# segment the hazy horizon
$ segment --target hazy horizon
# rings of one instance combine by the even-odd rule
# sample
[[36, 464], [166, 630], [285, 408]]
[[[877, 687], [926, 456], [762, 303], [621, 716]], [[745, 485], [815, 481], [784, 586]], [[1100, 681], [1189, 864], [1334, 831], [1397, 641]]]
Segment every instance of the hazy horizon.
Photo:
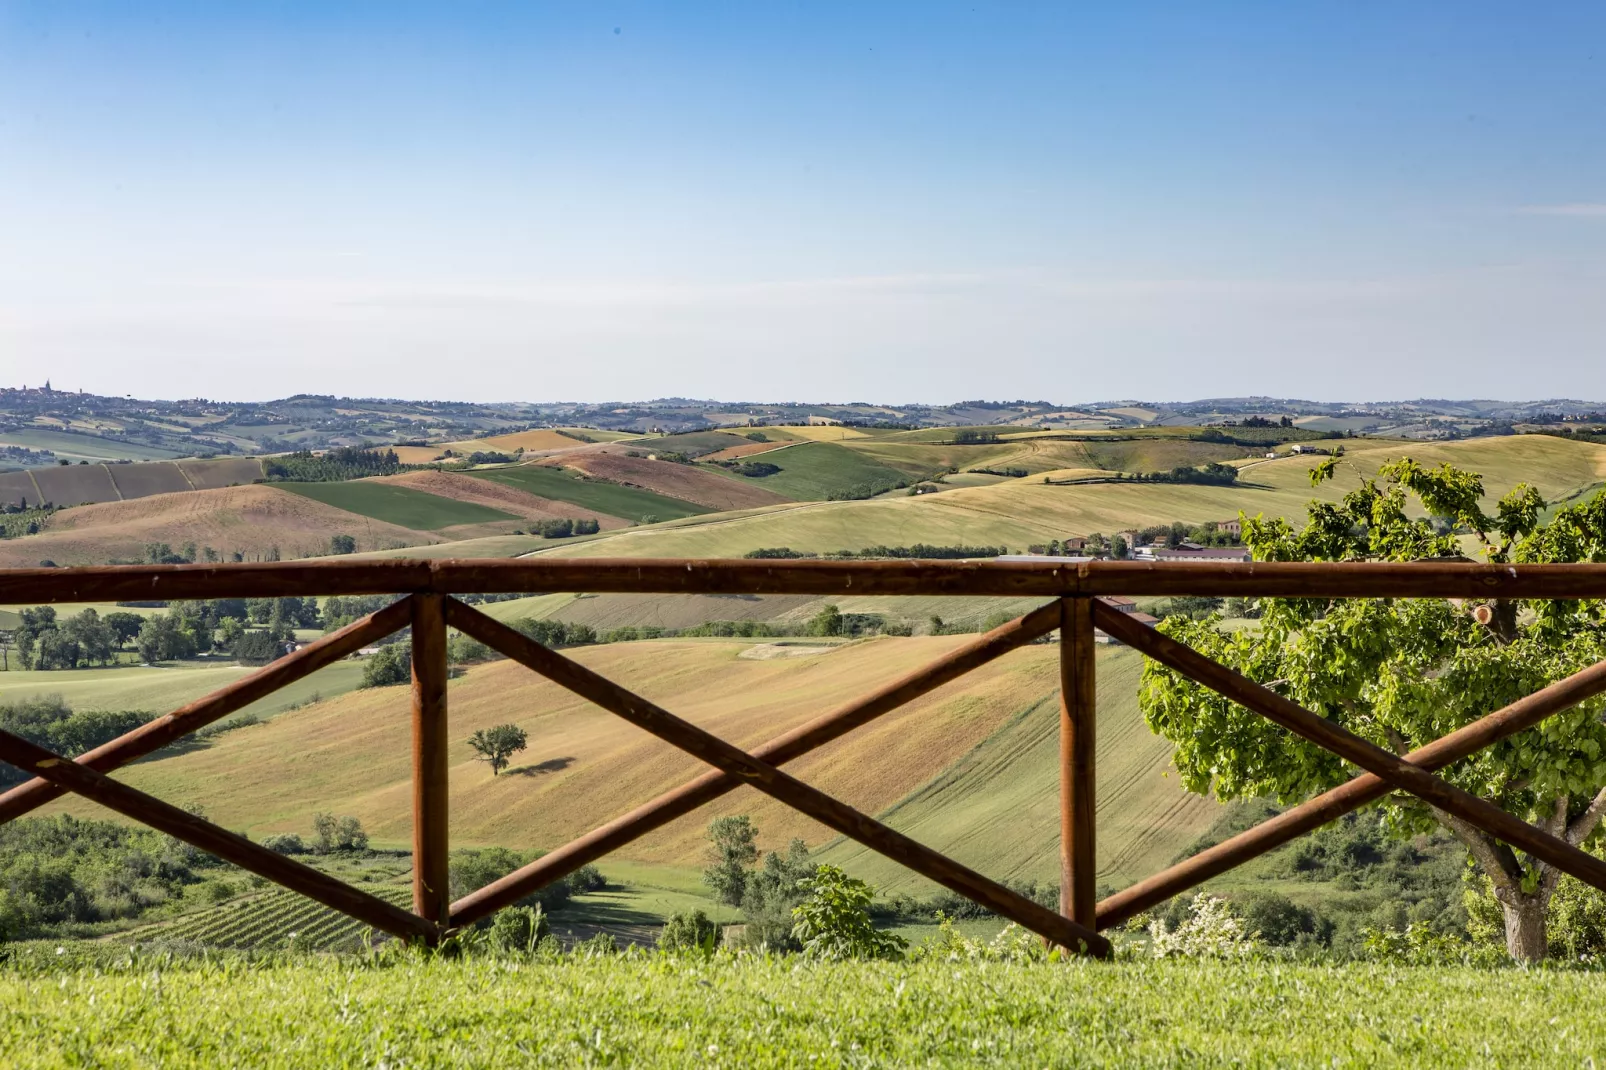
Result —
[[1578, 3], [1517, 10], [1489, 3], [1381, 9], [1339, 4], [1091, 7], [819, 6], [805, 11], [681, 6], [423, 8], [387, 6], [9, 3], [0, 13], [0, 371], [7, 382], [147, 397], [264, 400], [302, 393], [451, 400], [766, 397], [1138, 398], [1166, 397], [1585, 398], [1606, 396], [1606, 67], [1598, 55], [1606, 8]]

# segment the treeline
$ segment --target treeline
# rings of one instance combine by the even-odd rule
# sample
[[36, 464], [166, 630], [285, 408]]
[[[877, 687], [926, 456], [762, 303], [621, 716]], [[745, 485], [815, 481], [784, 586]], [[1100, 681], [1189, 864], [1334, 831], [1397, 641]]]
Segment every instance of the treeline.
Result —
[[858, 550], [842, 550], [821, 554], [794, 550], [788, 547], [759, 548], [744, 554], [749, 559], [926, 559], [964, 559], [997, 557], [1008, 553], [1007, 547], [1000, 546], [934, 545], [921, 543], [910, 546], [874, 546]]
[[394, 474], [407, 470], [392, 448], [354, 447], [336, 447], [319, 454], [304, 450], [266, 459], [264, 463], [265, 476], [271, 481], [322, 482], [343, 481], [368, 477]]
[[[580, 535], [596, 534], [600, 529], [599, 521], [594, 518], [583, 518], [576, 520], [562, 518], [542, 521], [528, 528], [528, 534], [550, 539], [565, 538]], [[524, 531], [516, 530], [513, 534], [524, 534]]]
[[102, 615], [92, 607], [63, 620], [52, 606], [25, 608], [19, 611], [19, 623], [11, 635], [20, 668], [46, 670], [117, 664], [131, 642], [142, 661], [150, 663], [185, 659], [213, 651], [223, 651], [248, 664], [264, 664], [279, 657], [295, 629], [318, 627], [323, 621], [316, 599], [289, 597], [272, 599], [221, 599], [171, 602], [165, 614], [143, 615], [120, 610]]
[[1166, 471], [1137, 473], [1124, 478], [1139, 482], [1215, 485], [1233, 485], [1239, 477], [1239, 470], [1235, 466], [1213, 462], [1200, 466], [1179, 466]]
[[[44, 695], [0, 704], [0, 730], [19, 736], [37, 745], [69, 758], [75, 757], [118, 737], [149, 721], [153, 715], [144, 711], [73, 710], [59, 695]], [[8, 764], [0, 763], [0, 788], [8, 788], [31, 779], [32, 775]]]

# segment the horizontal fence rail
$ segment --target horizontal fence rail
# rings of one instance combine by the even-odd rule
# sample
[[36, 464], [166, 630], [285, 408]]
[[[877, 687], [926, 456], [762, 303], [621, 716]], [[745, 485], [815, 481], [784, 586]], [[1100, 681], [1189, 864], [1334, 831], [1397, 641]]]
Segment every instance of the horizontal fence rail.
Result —
[[[1337, 598], [1606, 599], [1606, 564], [1482, 565], [1461, 562], [1339, 563], [646, 560], [493, 561], [401, 560], [0, 570], [0, 604], [373, 594], [398, 594], [400, 600], [212, 693], [71, 760], [1, 731], [0, 759], [35, 776], [0, 795], [0, 824], [71, 792], [91, 799], [393, 935], [431, 944], [741, 786], [750, 786], [1069, 950], [1107, 957], [1111, 945], [1099, 932], [1391, 792], [1405, 792], [1606, 891], [1606, 862], [1437, 777], [1434, 772], [1606, 691], [1606, 663], [1595, 665], [1402, 756], [1382, 749], [1105, 603], [1101, 596], [1168, 595]], [[747, 752], [450, 596], [460, 594], [545, 592], [989, 596], [1043, 597], [1047, 604], [954, 649], [919, 669]], [[414, 908], [411, 913], [110, 778], [108, 774], [404, 628], [411, 628], [414, 869]], [[1059, 635], [1061, 718], [1061, 902], [1051, 911], [782, 771], [781, 766], [1024, 645]], [[1361, 769], [1355, 778], [1095, 904], [1095, 628]], [[453, 903], [449, 897], [447, 627], [461, 632], [711, 766], [711, 770]]]
[[1606, 564], [1489, 565], [1459, 562], [1382, 563], [1089, 561], [1080, 563], [995, 561], [818, 561], [593, 558], [558, 561], [392, 560], [15, 569], [1, 572], [6, 603], [25, 603], [407, 593], [662, 593], [854, 595], [1087, 596], [1400, 597], [1567, 599], [1606, 598]]

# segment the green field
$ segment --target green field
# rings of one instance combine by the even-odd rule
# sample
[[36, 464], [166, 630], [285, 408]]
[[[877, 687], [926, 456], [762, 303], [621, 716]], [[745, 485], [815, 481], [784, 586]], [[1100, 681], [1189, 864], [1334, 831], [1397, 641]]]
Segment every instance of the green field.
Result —
[[1377, 966], [1303, 966], [1284, 962], [1217, 964], [1158, 962], [1018, 964], [935, 962], [801, 965], [792, 959], [567, 958], [547, 963], [383, 957], [373, 962], [293, 955], [265, 964], [138, 957], [103, 969], [56, 966], [53, 948], [31, 944], [0, 976], [0, 1045], [10, 1066], [318, 1067], [375, 1065], [450, 1067], [598, 1066], [1132, 1066], [1243, 1067], [1422, 1066], [1590, 1066], [1606, 1046], [1606, 975], [1598, 973]]
[[278, 482], [272, 486], [354, 513], [415, 530], [432, 531], [459, 525], [518, 520], [515, 515], [473, 503], [457, 501], [394, 484], [361, 480], [344, 482]]
[[0, 445], [13, 445], [36, 449], [45, 449], [72, 460], [111, 461], [126, 459], [135, 461], [171, 459], [184, 456], [180, 451], [111, 439], [92, 434], [58, 431], [35, 427], [0, 432]]
[[[164, 714], [257, 670], [231, 663], [209, 665], [202, 660], [171, 666], [153, 667], [141, 665], [104, 668], [0, 672], [0, 703], [33, 696], [59, 694], [74, 709], [138, 710]], [[330, 698], [353, 690], [361, 683], [362, 663], [348, 660], [336, 663], [257, 701], [240, 711], [266, 719], [292, 705], [308, 702], [315, 696]]]
[[623, 519], [638, 520], [650, 514], [663, 521], [708, 513], [705, 507], [637, 488], [604, 482], [584, 480], [576, 473], [548, 466], [527, 464], [500, 468], [471, 471], [469, 475], [499, 483], [542, 497], [567, 502]]
[[756, 459], [780, 466], [781, 472], [759, 478], [731, 476], [786, 496], [805, 501], [822, 501], [861, 485], [868, 484], [883, 487], [911, 480], [909, 473], [876, 461], [847, 446], [826, 442], [806, 442], [763, 454]]

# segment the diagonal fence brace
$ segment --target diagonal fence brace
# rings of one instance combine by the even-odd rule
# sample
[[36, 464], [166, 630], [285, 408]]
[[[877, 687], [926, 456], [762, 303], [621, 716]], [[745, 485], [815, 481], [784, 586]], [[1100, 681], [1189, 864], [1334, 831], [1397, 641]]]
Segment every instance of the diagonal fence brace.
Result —
[[5, 731], [0, 731], [0, 760], [33, 773], [68, 792], [72, 792], [201, 849], [336, 910], [403, 939], [433, 940], [439, 931], [433, 923], [305, 865], [258, 845], [239, 835]]
[[[751, 752], [753, 756], [777, 767], [810, 752], [879, 717], [1057, 629], [1062, 615], [1057, 600], [1000, 626], [870, 694], [762, 744]], [[512, 873], [460, 899], [451, 906], [451, 925], [460, 926], [475, 922], [595, 860], [741, 786], [741, 779], [717, 768], [548, 853]], [[463, 603], [447, 602], [448, 623], [457, 628], [453, 607]]]
[[1446, 782], [1426, 770], [1358, 736], [1227, 667], [1119, 612], [1095, 605], [1095, 621], [1107, 633], [1168, 667], [1371, 773], [1398, 789], [1470, 822], [1486, 832], [1601, 890], [1606, 890], [1606, 861], [1595, 857], [1527, 823], [1490, 802]]
[[[101, 772], [109, 772], [157, 750], [308, 675], [408, 625], [410, 618], [409, 597], [324, 637], [242, 679], [141, 726], [74, 759], [76, 763]], [[66, 790], [47, 779], [37, 778], [0, 793], [0, 824], [13, 820], [64, 794]]]
[[549, 650], [511, 628], [459, 603], [451, 612], [456, 627], [552, 681], [801, 812], [950, 889], [988, 907], [1061, 946], [1106, 958], [1111, 954], [1110, 942], [1096, 932], [1042, 907], [766, 763], [571, 660]]

